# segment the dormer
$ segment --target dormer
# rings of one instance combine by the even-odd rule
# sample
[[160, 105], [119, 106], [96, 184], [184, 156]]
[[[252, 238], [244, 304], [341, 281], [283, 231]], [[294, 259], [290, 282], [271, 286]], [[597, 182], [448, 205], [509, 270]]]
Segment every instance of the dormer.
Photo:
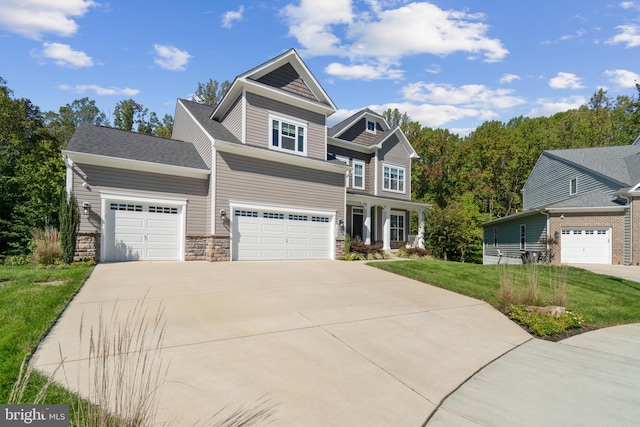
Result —
[[228, 92], [214, 110], [210, 118], [222, 123], [244, 144], [265, 148], [283, 153], [312, 158], [326, 160], [326, 118], [338, 109], [293, 48], [279, 56], [237, 77], [232, 84]]

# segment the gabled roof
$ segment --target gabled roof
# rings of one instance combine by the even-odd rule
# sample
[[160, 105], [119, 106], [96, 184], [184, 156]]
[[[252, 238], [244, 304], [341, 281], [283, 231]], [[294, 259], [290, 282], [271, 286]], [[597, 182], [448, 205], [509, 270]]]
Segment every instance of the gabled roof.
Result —
[[[328, 116], [334, 113], [337, 109], [332, 100], [324, 90], [294, 49], [290, 49], [282, 54], [236, 77], [225, 97], [221, 100], [212, 113], [211, 118], [219, 120], [224, 116], [245, 89], [263, 95], [272, 99], [299, 106]], [[269, 74], [282, 67], [292, 68], [299, 76], [315, 99], [288, 91], [276, 83], [271, 81], [267, 83], [264, 78]]]
[[232, 134], [224, 125], [217, 121], [209, 118], [215, 108], [206, 104], [202, 104], [179, 98], [178, 103], [185, 107], [185, 108], [197, 121], [204, 129], [205, 131], [215, 139], [235, 143], [241, 144], [241, 141]]
[[389, 129], [389, 125], [384, 117], [376, 113], [368, 108], [366, 108], [359, 111], [328, 129], [328, 137], [338, 138], [343, 133], [357, 123], [363, 118], [367, 117], [382, 124], [383, 130], [386, 131]]
[[588, 170], [610, 179], [619, 182], [623, 186], [632, 186], [638, 183], [638, 172], [628, 167], [640, 163], [640, 160], [636, 157], [640, 152], [640, 146], [636, 145], [628, 145], [624, 146], [615, 146], [557, 150], [545, 150], [542, 154], [553, 158], [560, 159], [570, 163], [582, 169]]
[[83, 123], [79, 125], [63, 153], [69, 155], [80, 154], [103, 158], [113, 158], [131, 162], [139, 162], [182, 168], [203, 170], [208, 172], [207, 166], [192, 143], [170, 139], [163, 138], [101, 126]]

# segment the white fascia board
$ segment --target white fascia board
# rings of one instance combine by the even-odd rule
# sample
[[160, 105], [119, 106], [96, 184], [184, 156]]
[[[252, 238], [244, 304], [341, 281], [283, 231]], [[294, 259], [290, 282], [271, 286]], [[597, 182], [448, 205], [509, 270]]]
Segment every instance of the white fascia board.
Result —
[[106, 156], [84, 153], [75, 152], [63, 150], [62, 153], [75, 163], [108, 167], [168, 175], [192, 178], [206, 179], [210, 174], [210, 170], [192, 168], [154, 163]]
[[336, 137], [328, 137], [328, 144], [334, 145], [343, 148], [363, 153], [371, 154], [379, 148], [375, 145], [371, 146], [367, 146], [356, 143], [335, 138]]
[[351, 169], [348, 165], [336, 164], [285, 153], [279, 151], [264, 149], [261, 148], [219, 140], [213, 145], [218, 152], [224, 152], [238, 154], [243, 156], [303, 167], [307, 168], [344, 174], [347, 171]]
[[432, 207], [432, 205], [424, 203], [411, 201], [405, 201], [394, 199], [388, 199], [360, 194], [353, 194], [347, 193], [347, 203], [367, 203], [378, 206], [388, 205], [393, 209], [402, 209], [410, 211], [424, 210]]

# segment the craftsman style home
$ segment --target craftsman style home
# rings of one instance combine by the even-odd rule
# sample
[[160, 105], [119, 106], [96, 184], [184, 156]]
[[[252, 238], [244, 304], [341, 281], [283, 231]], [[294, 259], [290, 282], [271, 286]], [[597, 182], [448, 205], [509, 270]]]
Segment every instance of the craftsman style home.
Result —
[[104, 261], [147, 260], [210, 260], [333, 259], [342, 254], [345, 233], [360, 237], [367, 243], [380, 242], [386, 250], [405, 244], [409, 239], [410, 212], [417, 212], [420, 222], [428, 205], [411, 201], [411, 161], [418, 156], [399, 128], [391, 128], [382, 116], [366, 109], [327, 129], [327, 118], [337, 111], [336, 106], [293, 49], [237, 77], [220, 103], [215, 107], [181, 99], [177, 101], [172, 139], [166, 139], [87, 124], [80, 125], [63, 153], [67, 167], [67, 190], [75, 194], [81, 209], [81, 220], [77, 257]]
[[[604, 147], [544, 151], [539, 158], [523, 188], [523, 212], [484, 223], [484, 263], [520, 263], [524, 254], [538, 259], [542, 255], [553, 253], [551, 261], [555, 263], [640, 264], [640, 227], [633, 227], [640, 222], [640, 136], [633, 144], [626, 146]], [[549, 246], [549, 239], [558, 242]]]

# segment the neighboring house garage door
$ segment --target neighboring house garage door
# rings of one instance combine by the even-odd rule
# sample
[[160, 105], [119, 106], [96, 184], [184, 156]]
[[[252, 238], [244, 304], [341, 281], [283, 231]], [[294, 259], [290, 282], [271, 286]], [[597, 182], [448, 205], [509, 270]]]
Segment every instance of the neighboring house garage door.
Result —
[[233, 209], [232, 260], [271, 260], [294, 259], [331, 259], [332, 245], [332, 216], [328, 215], [260, 209]]
[[611, 264], [611, 229], [605, 227], [595, 228], [563, 228], [561, 242], [561, 263], [567, 263], [600, 264]]
[[181, 260], [183, 256], [183, 245], [184, 239], [183, 224], [184, 206], [159, 203], [145, 203], [136, 201], [114, 200], [108, 200], [105, 204], [104, 255], [103, 261], [160, 260]]

